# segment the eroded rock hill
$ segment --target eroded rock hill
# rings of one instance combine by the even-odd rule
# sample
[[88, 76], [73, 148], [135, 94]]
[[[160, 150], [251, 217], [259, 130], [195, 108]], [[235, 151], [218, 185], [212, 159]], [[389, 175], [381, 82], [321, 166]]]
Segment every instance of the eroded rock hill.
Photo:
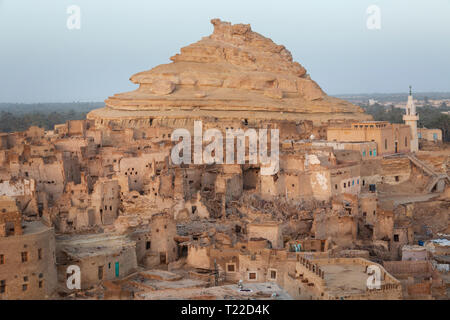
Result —
[[335, 119], [349, 119], [360, 120], [371, 119], [360, 108], [348, 102], [327, 96], [317, 84], [312, 80], [303, 66], [293, 60], [291, 53], [283, 45], [277, 45], [271, 40], [255, 32], [246, 24], [233, 24], [213, 18], [214, 33], [195, 43], [181, 49], [180, 53], [171, 57], [172, 63], [160, 65], [150, 70], [133, 75], [130, 80], [140, 86], [134, 91], [115, 95], [106, 100], [106, 108], [94, 111], [87, 117], [92, 118], [140, 117], [184, 117], [188, 112], [190, 116], [209, 116], [218, 118], [229, 117], [242, 118], [242, 112], [248, 117], [268, 119], [299, 120], [304, 119], [325, 121]]

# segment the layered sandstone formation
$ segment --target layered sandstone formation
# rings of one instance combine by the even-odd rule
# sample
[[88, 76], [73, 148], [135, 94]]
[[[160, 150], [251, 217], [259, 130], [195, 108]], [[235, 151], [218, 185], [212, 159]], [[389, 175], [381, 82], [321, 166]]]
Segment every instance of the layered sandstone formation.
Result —
[[149, 120], [199, 118], [211, 117], [213, 119], [291, 120], [312, 120], [316, 122], [325, 122], [331, 119], [351, 119], [364, 120], [369, 118], [360, 108], [345, 101], [327, 96], [301, 65], [293, 60], [291, 54], [284, 46], [276, 44], [271, 40], [251, 30], [250, 24], [233, 24], [216, 19], [211, 21], [214, 26], [213, 34], [195, 43], [181, 49], [181, 53], [171, 57], [172, 63], [160, 65], [150, 70], [133, 75], [130, 80], [139, 86], [138, 90], [114, 95], [106, 100], [106, 108], [92, 111], [87, 117], [102, 123], [118, 122], [138, 124], [135, 120]]

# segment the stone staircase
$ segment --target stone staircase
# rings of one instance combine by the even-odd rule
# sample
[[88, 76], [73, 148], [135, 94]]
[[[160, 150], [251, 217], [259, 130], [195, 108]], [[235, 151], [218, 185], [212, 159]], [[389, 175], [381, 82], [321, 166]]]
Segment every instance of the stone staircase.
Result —
[[446, 174], [439, 174], [438, 176], [434, 176], [431, 180], [427, 185], [425, 189], [428, 193], [430, 193], [432, 192], [434, 187], [440, 183], [442, 184], [442, 187], [440, 188], [438, 187], [437, 189], [442, 189], [445, 184], [446, 181], [450, 182], [450, 179], [448, 175]]
[[438, 175], [434, 170], [432, 167], [420, 160], [414, 155], [410, 154], [407, 154], [408, 159], [415, 165], [420, 169], [421, 169], [426, 173], [431, 176], [436, 176]]
[[430, 194], [436, 186], [437, 192], [442, 192], [444, 187], [446, 182], [450, 183], [450, 178], [447, 174], [443, 173], [437, 173], [431, 166], [420, 160], [416, 156], [412, 154], [407, 154], [408, 159], [415, 165], [420, 169], [424, 171], [425, 173], [431, 177], [430, 181], [424, 189]]

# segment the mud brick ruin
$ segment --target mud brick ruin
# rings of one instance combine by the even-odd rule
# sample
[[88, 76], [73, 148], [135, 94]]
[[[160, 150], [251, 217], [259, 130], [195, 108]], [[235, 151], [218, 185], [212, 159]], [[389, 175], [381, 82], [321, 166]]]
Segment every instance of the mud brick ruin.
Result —
[[[286, 48], [255, 32], [246, 24], [233, 24], [213, 19], [214, 32], [171, 57], [172, 62], [132, 76], [130, 80], [139, 86], [135, 91], [117, 94], [107, 99], [104, 108], [91, 111], [85, 120], [69, 121], [48, 131], [33, 126], [26, 131], [0, 135], [0, 299], [248, 299], [448, 299], [450, 252], [449, 208], [450, 204], [450, 147], [440, 142], [425, 142], [426, 132], [418, 133], [414, 102], [410, 94], [404, 124], [377, 122], [355, 105], [326, 95]], [[228, 129], [279, 129], [279, 169], [274, 175], [262, 175], [260, 164], [174, 164], [171, 157], [173, 130], [183, 127], [193, 133], [194, 121], [202, 121], [203, 130], [214, 128], [224, 132]], [[71, 290], [67, 285], [67, 268], [73, 264], [81, 269], [81, 288]], [[367, 278], [377, 275], [378, 285], [368, 287]]]

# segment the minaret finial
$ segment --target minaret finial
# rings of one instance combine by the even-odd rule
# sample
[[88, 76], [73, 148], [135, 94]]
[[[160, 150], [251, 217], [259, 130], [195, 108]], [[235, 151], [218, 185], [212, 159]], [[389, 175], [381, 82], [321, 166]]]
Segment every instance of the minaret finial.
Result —
[[412, 94], [412, 87], [410, 84], [409, 89], [410, 89], [409, 92], [410, 97]]

